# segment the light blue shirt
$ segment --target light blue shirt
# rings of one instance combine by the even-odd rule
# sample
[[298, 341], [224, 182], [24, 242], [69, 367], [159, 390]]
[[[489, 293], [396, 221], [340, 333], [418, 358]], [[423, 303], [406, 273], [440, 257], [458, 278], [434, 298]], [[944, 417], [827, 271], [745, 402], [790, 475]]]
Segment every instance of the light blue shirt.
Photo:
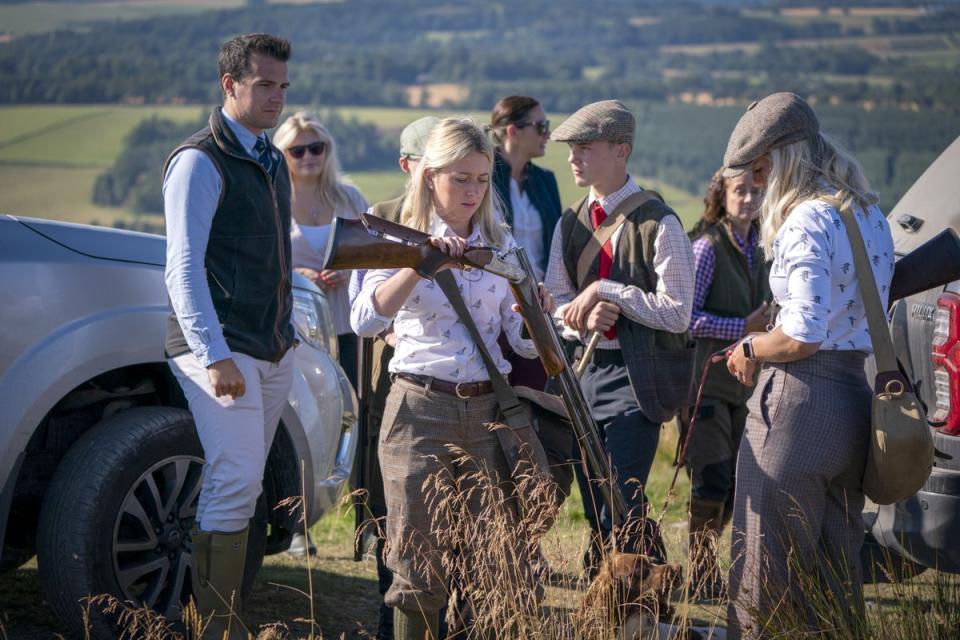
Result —
[[[167, 239], [165, 281], [172, 306], [190, 349], [204, 367], [232, 356], [224, 337], [221, 326], [212, 301], [205, 273], [205, 255], [210, 232], [223, 187], [220, 174], [210, 157], [200, 149], [190, 148], [177, 153], [170, 163], [163, 181], [164, 207]], [[253, 149], [258, 138], [223, 110], [225, 120], [241, 145], [255, 160], [257, 156]]]

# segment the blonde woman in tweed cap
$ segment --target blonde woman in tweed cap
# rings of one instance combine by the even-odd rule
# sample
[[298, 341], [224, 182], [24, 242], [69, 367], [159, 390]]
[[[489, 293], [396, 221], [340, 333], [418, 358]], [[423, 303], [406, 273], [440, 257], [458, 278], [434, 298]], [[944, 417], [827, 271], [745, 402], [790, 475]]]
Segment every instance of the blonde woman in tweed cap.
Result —
[[763, 249], [772, 260], [769, 285], [781, 309], [772, 332], [747, 336], [728, 356], [728, 370], [749, 386], [758, 367], [762, 368], [748, 406], [749, 414], [738, 457], [730, 582], [729, 637], [761, 637], [783, 631], [828, 630], [844, 637], [858, 637], [858, 623], [863, 613], [859, 554], [864, 532], [861, 516], [864, 500], [861, 483], [869, 440], [871, 395], [862, 366], [872, 347], [850, 242], [838, 208], [853, 210], [885, 306], [895, 263], [890, 228], [857, 161], [820, 132], [817, 118], [807, 103], [792, 93], [778, 93], [753, 104], [737, 124], [724, 157], [726, 167], [747, 167], [767, 190], [761, 211]]
[[[450, 478], [460, 481], [476, 467], [459, 462], [451, 444], [468, 455], [496, 478], [509, 480], [510, 472], [497, 438], [486, 426], [497, 419], [498, 405], [487, 370], [470, 335], [435, 281], [422, 279], [414, 269], [369, 270], [352, 309], [351, 324], [360, 336], [377, 335], [393, 324], [397, 348], [388, 368], [394, 377], [381, 422], [379, 452], [387, 509], [387, 565], [395, 575], [384, 601], [394, 609], [394, 636], [399, 640], [437, 638], [438, 612], [446, 603], [448, 582], [440, 559], [448, 552], [470, 553], [469, 549], [452, 549], [442, 531], [453, 523], [435, 522], [423, 484], [432, 475], [448, 472]], [[431, 131], [424, 153], [408, 185], [399, 220], [404, 224], [432, 234], [435, 246], [459, 256], [469, 244], [512, 248], [514, 241], [495, 213], [490, 185], [494, 151], [482, 130], [469, 120], [450, 118], [439, 122]], [[531, 341], [520, 338], [521, 322], [506, 280], [480, 270], [454, 271], [454, 279], [499, 371], [507, 375], [511, 369], [496, 343], [502, 329], [515, 352], [529, 358], [537, 355]], [[552, 308], [552, 299], [545, 293], [544, 306]]]

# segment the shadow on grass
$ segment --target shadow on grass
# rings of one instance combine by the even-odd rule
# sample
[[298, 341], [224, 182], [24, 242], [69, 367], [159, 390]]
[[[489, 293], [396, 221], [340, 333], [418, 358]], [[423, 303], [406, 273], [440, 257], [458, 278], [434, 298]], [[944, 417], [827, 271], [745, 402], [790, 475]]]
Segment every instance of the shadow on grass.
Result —
[[[317, 617], [315, 630], [326, 638], [375, 638], [377, 617], [380, 600], [371, 560], [360, 563], [332, 558], [314, 558], [312, 571], [315, 610]], [[267, 558], [245, 606], [244, 620], [251, 630], [278, 622], [283, 623], [294, 638], [308, 637], [310, 629], [306, 563], [301, 560], [291, 560], [281, 555]], [[9, 640], [48, 640], [68, 633], [44, 601], [40, 588], [35, 560], [18, 570], [0, 575], [0, 625]]]

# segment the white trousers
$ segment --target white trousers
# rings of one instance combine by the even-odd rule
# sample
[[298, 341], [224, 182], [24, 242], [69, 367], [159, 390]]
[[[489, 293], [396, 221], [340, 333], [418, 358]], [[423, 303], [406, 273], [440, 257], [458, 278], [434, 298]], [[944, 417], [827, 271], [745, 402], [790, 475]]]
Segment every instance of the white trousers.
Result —
[[237, 399], [226, 396], [216, 397], [211, 386], [206, 368], [189, 352], [167, 360], [183, 391], [194, 419], [205, 457], [205, 462], [196, 519], [202, 531], [231, 533], [244, 529], [255, 512], [256, 502], [262, 490], [262, 479], [266, 461], [281, 414], [288, 397], [292, 382], [293, 348], [277, 364], [233, 352], [232, 357], [244, 377], [246, 393]]

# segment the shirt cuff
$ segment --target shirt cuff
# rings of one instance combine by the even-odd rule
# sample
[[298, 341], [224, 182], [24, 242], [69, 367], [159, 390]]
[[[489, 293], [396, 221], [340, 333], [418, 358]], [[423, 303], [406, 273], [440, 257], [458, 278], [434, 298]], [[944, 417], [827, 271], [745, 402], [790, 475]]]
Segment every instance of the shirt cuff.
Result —
[[195, 355], [202, 366], [206, 368], [217, 362], [231, 358], [232, 354], [228, 346], [225, 341], [221, 340], [208, 346], [204, 353], [195, 353]]
[[601, 279], [598, 290], [598, 294], [601, 299], [610, 302], [621, 305], [623, 294], [626, 289], [626, 285], [609, 279]]

